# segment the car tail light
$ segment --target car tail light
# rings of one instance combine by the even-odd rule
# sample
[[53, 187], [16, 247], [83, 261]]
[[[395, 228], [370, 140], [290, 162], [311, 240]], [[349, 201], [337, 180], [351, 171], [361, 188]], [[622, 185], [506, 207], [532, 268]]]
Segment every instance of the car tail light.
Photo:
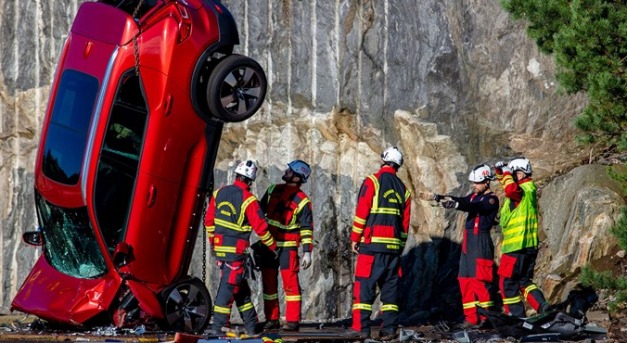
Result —
[[183, 41], [189, 37], [191, 32], [191, 21], [188, 10], [184, 5], [178, 4], [178, 10], [180, 15], [179, 30], [179, 42]]

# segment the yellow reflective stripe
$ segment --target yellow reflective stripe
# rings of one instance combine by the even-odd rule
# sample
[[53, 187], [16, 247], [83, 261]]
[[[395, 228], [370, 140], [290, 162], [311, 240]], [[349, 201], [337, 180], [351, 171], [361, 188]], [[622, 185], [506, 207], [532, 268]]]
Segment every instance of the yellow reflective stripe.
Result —
[[518, 303], [523, 301], [522, 296], [519, 295], [519, 296], [508, 298], [503, 298], [503, 304], [504, 304], [508, 305]]
[[373, 199], [373, 205], [372, 203], [371, 209], [375, 209], [379, 207], [378, 204], [379, 184], [378, 179], [373, 175], [369, 175], [368, 178], [371, 179], [374, 185], [375, 189]]
[[399, 311], [399, 307], [397, 305], [393, 304], [385, 304], [381, 306], [381, 311], [383, 312], [387, 311], [391, 311], [398, 312]]
[[301, 295], [286, 295], [285, 298], [286, 302], [299, 301], [301, 301]]
[[353, 221], [356, 223], [360, 224], [365, 225], [366, 221], [366, 219], [363, 219], [357, 216], [355, 216]]
[[477, 306], [484, 308], [488, 308], [494, 305], [494, 302], [492, 301], [488, 301], [484, 302], [478, 302]]
[[363, 228], [358, 228], [360, 227], [353, 226], [352, 229], [352, 231], [358, 234], [362, 234], [363, 232]]
[[479, 302], [478, 301], [475, 301], [471, 302], [463, 303], [463, 309], [469, 309], [473, 308], [477, 306]]
[[405, 196], [405, 200], [406, 202], [408, 198], [409, 199], [411, 195], [411, 192], [407, 189], [406, 188]]
[[308, 204], [311, 201], [307, 198], [305, 198], [299, 203], [292, 217], [292, 219], [290, 223], [293, 226], [296, 221], [298, 212], [299, 214], [301, 210], [302, 210], [304, 206]]
[[278, 293], [270, 294], [263, 293], [263, 299], [266, 300], [274, 300], [278, 299]]
[[226, 246], [215, 246], [214, 249], [215, 252], [234, 253], [236, 253], [236, 247]]
[[356, 303], [352, 305], [352, 309], [355, 310], [359, 310], [372, 311], [372, 305], [363, 303]]
[[308, 229], [304, 229], [302, 230], [301, 231], [301, 236], [312, 236], [313, 234], [313, 230]]
[[399, 238], [390, 238], [376, 237], [372, 237], [371, 240], [372, 243], [392, 244], [396, 244], [400, 245], [401, 241]]
[[240, 210], [240, 215], [237, 222], [239, 226], [243, 226], [242, 225], [245, 219], [245, 213], [247, 208], [252, 202], [256, 201], [256, 198], [253, 196], [251, 196], [245, 200], [242, 204]]
[[267, 219], [269, 225], [276, 227], [280, 229], [288, 231], [301, 228], [300, 227], [300, 226], [296, 224], [284, 225], [282, 224], [278, 221], [271, 219]]
[[298, 247], [297, 242], [293, 241], [277, 241], [277, 247]]
[[400, 215], [401, 214], [399, 209], [390, 208], [386, 208], [380, 207], [382, 208], [372, 208], [370, 212], [370, 213], [381, 214]]
[[304, 244], [312, 244], [313, 240], [310, 238], [303, 238], [302, 240], [301, 238], [301, 243]]
[[231, 309], [227, 307], [223, 307], [216, 305], [214, 307], [214, 312], [216, 313], [225, 314], [229, 314], [231, 313]]
[[268, 230], [267, 232], [260, 237], [261, 240], [265, 240], [264, 241], [269, 239], [273, 237], [272, 236], [269, 232]]
[[250, 302], [247, 303], [243, 305], [238, 307], [238, 311], [240, 312], [244, 312], [250, 310], [254, 308], [253, 304]]
[[527, 298], [529, 293], [534, 290], [538, 289], [538, 288], [535, 284], [531, 284], [525, 288], [523, 292], [523, 295], [525, 299]]
[[401, 238], [405, 238], [405, 240], [408, 236], [408, 234], [404, 232], [401, 232], [400, 234]]
[[215, 218], [214, 221], [215, 224], [235, 231], [244, 232], [250, 232], [252, 228], [252, 227], [248, 225], [244, 226], [239, 225], [219, 218]]

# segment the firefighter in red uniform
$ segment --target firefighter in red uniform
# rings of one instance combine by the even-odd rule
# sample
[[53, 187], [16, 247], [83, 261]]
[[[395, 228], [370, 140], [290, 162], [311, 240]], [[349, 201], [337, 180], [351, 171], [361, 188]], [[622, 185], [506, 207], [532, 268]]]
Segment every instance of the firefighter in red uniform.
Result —
[[474, 168], [469, 175], [469, 181], [473, 182], [473, 192], [464, 197], [445, 196], [428, 192], [421, 192], [420, 197], [425, 200], [435, 200], [441, 207], [455, 209], [468, 213], [464, 229], [458, 279], [462, 296], [462, 305], [467, 325], [477, 326], [487, 319], [478, 314], [477, 307], [489, 309], [495, 305], [495, 297], [498, 293], [494, 281], [494, 246], [490, 235], [490, 231], [495, 222], [499, 208], [499, 199], [490, 189], [490, 181], [495, 178], [489, 165], [482, 164]]
[[298, 330], [301, 317], [301, 291], [298, 278], [299, 264], [298, 247], [302, 245], [302, 268], [307, 269], [311, 264], [311, 257], [313, 237], [313, 221], [312, 206], [308, 197], [300, 188], [302, 184], [306, 182], [311, 173], [310, 165], [301, 160], [295, 160], [290, 162], [282, 178], [285, 183], [270, 186], [262, 198], [261, 207], [268, 221], [270, 232], [277, 242], [278, 252], [278, 261], [271, 256], [263, 246], [255, 247], [266, 251], [260, 253], [263, 290], [264, 308], [266, 319], [265, 330], [279, 329], [278, 272], [280, 270], [285, 296], [285, 314], [286, 322], [282, 330], [293, 331]]
[[506, 198], [500, 212], [500, 225], [502, 229], [503, 239], [501, 250], [502, 254], [498, 271], [500, 288], [505, 311], [512, 316], [521, 317], [526, 317], [523, 299], [538, 313], [543, 313], [549, 310], [550, 306], [539, 288], [532, 282], [538, 250], [538, 222], [537, 189], [531, 178], [532, 172], [530, 161], [525, 157], [512, 159], [506, 166], [503, 162], [497, 162], [494, 167], [498, 179], [504, 190]]
[[381, 310], [383, 323], [379, 335], [382, 340], [395, 339], [398, 322], [398, 287], [400, 275], [400, 257], [406, 242], [410, 218], [411, 199], [410, 192], [396, 174], [403, 162], [403, 154], [395, 147], [390, 147], [381, 154], [382, 166], [378, 172], [367, 177], [362, 184], [359, 193], [354, 221], [350, 237], [352, 251], [357, 254], [353, 295], [351, 334], [359, 338], [370, 338], [370, 318], [377, 285], [380, 289]]
[[257, 328], [258, 321], [257, 314], [251, 299], [251, 291], [244, 276], [245, 252], [249, 245], [249, 239], [252, 229], [258, 235], [263, 243], [272, 251], [276, 251], [276, 244], [268, 229], [268, 225], [257, 200], [250, 192], [249, 188], [256, 177], [257, 167], [253, 161], [249, 160], [240, 163], [235, 170], [235, 182], [231, 185], [220, 188], [214, 192], [206, 212], [205, 224], [209, 242], [221, 272], [220, 284], [214, 301], [213, 320], [210, 336], [220, 335], [222, 326], [228, 326], [231, 312], [231, 306], [234, 300], [244, 323], [246, 335], [253, 337], [260, 333]]

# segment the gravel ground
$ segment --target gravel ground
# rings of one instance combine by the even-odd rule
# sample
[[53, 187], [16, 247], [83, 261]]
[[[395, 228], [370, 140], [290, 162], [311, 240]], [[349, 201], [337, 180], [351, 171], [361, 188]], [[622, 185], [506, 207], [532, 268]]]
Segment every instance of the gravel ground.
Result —
[[[132, 329], [98, 328], [88, 331], [77, 331], [53, 330], [46, 327], [45, 323], [32, 316], [17, 313], [8, 315], [0, 315], [0, 342], [57, 342], [61, 341], [66, 342], [171, 342], [175, 340], [175, 333], [169, 332], [154, 332], [146, 331], [142, 326]], [[517, 342], [512, 338], [504, 337], [496, 330], [479, 330], [465, 329], [442, 322], [437, 324], [403, 328], [403, 334], [409, 342], [458, 342], [455, 337], [462, 339], [465, 335], [471, 342], [488, 342], [492, 343], [507, 342]], [[578, 341], [604, 343], [610, 343], [627, 342], [627, 315], [611, 319], [605, 311], [590, 311], [587, 316], [589, 323], [608, 330], [608, 334], [603, 338], [591, 339]], [[317, 333], [322, 332], [336, 332], [339, 336], [345, 329], [341, 327], [333, 326], [323, 327], [319, 325], [311, 324], [302, 326], [301, 332]], [[284, 342], [295, 341], [298, 339], [291, 337], [284, 337]], [[376, 337], [377, 331], [373, 329], [373, 337]], [[326, 342], [339, 342], [339, 340], [331, 341], [326, 338]]]

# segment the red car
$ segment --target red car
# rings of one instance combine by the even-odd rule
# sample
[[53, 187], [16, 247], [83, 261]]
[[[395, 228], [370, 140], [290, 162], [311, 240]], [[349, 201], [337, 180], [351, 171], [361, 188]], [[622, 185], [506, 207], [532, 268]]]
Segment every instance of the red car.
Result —
[[187, 275], [195, 241], [202, 219], [205, 197], [212, 192], [214, 165], [224, 122], [240, 122], [253, 115], [263, 103], [268, 83], [262, 68], [253, 59], [231, 53], [239, 40], [236, 25], [229, 11], [217, 0], [110, 0], [83, 3], [79, 9], [61, 54], [51, 90], [35, 167], [35, 201], [40, 229], [23, 235], [27, 243], [43, 246], [43, 252], [12, 302], [12, 309], [32, 314], [53, 323], [85, 327], [114, 324], [119, 327], [154, 322], [166, 329], [201, 333], [211, 317], [211, 299], [203, 281]]

